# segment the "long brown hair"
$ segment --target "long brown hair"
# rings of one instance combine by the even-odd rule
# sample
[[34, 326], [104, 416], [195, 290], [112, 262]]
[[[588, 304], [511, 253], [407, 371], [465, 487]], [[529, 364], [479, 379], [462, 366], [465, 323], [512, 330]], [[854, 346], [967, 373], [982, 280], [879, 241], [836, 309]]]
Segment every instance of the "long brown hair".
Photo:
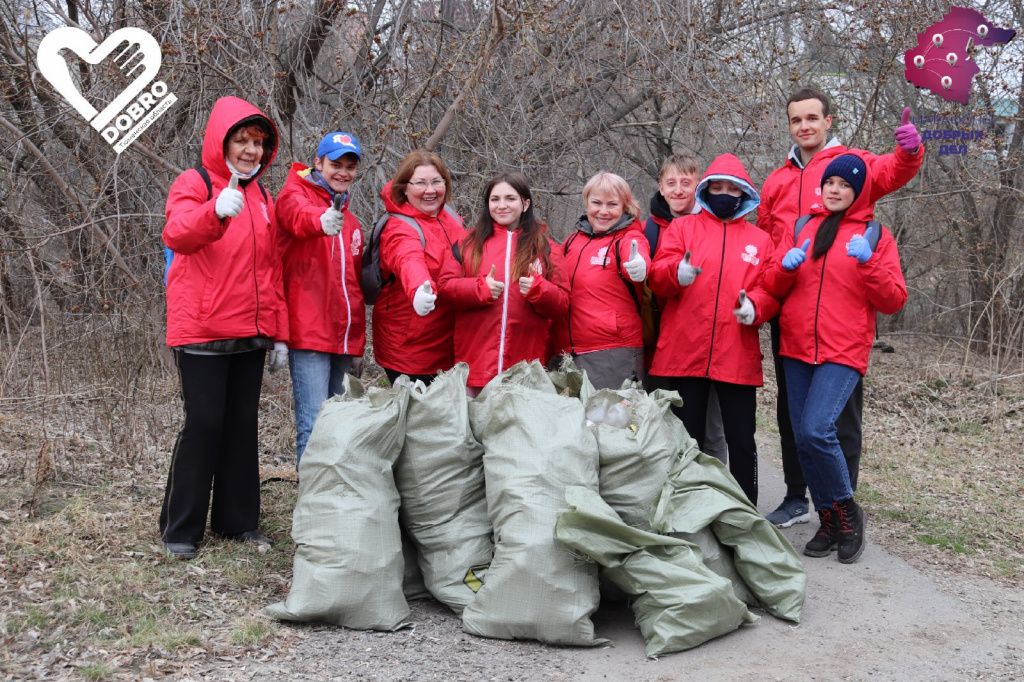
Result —
[[534, 261], [540, 260], [545, 278], [550, 279], [553, 270], [547, 226], [536, 218], [534, 211], [534, 203], [527, 178], [519, 172], [510, 172], [498, 175], [489, 182], [482, 193], [480, 210], [474, 227], [463, 241], [463, 250], [465, 269], [466, 273], [477, 273], [482, 256], [484, 243], [493, 235], [494, 230], [489, 208], [489, 199], [492, 191], [499, 183], [507, 183], [516, 191], [524, 202], [530, 202], [519, 219], [518, 228], [519, 234], [510, 275], [511, 279], [527, 276]]

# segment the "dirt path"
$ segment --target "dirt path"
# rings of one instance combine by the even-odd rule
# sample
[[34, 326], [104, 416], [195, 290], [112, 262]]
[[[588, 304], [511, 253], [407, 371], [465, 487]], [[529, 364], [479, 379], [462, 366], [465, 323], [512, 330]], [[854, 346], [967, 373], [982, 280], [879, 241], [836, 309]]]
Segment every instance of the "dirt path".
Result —
[[[953, 579], [933, 580], [872, 542], [857, 565], [843, 566], [833, 559], [807, 559], [808, 589], [803, 623], [796, 627], [763, 614], [760, 622], [689, 651], [650, 661], [644, 657], [643, 642], [626, 607], [604, 607], [595, 617], [599, 634], [612, 640], [614, 645], [596, 649], [577, 649], [545, 646], [537, 643], [484, 640], [462, 633], [459, 620], [434, 602], [413, 603], [414, 627], [398, 633], [368, 633], [321, 626], [290, 627], [297, 640], [286, 657], [265, 661], [249, 660], [182, 672], [196, 679], [421, 680], [670, 680], [863, 679], [941, 680], [974, 679], [1024, 679], [1024, 591], [1015, 591], [975, 578], [969, 584]], [[761, 496], [763, 512], [778, 502], [784, 489], [780, 473], [769, 461], [761, 460]], [[797, 548], [811, 536], [815, 522], [784, 531]]]

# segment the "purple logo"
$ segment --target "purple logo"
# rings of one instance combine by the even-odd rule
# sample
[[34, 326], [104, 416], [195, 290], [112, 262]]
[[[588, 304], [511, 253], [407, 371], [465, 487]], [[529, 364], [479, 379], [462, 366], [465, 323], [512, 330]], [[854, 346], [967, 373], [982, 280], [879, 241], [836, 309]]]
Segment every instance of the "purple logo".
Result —
[[930, 26], [918, 35], [918, 45], [904, 54], [905, 74], [908, 81], [919, 88], [927, 89], [946, 100], [967, 105], [973, 78], [980, 70], [971, 57], [975, 48], [1006, 44], [1015, 37], [1015, 30], [998, 27], [976, 10], [962, 7], [952, 7], [942, 20]]

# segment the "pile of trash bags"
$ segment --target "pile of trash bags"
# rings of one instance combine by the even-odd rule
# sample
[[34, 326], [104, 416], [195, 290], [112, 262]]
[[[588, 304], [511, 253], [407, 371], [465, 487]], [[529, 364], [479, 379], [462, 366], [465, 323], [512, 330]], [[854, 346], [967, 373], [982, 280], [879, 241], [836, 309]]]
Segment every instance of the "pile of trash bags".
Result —
[[280, 620], [326, 622], [353, 628], [391, 631], [410, 625], [407, 598], [416, 592], [414, 556], [426, 591], [462, 617], [464, 631], [478, 636], [589, 646], [600, 644], [591, 617], [600, 604], [602, 585], [612, 585], [627, 597], [651, 656], [684, 650], [758, 620], [750, 607], [799, 623], [806, 582], [802, 564], [785, 537], [756, 511], [721, 462], [700, 452], [670, 408], [680, 400], [676, 392], [647, 392], [635, 387], [598, 391], [568, 362], [560, 372], [547, 372], [535, 362], [518, 364], [492, 380], [475, 399], [466, 398], [466, 365], [439, 375], [429, 386], [401, 379], [390, 389], [370, 388], [347, 376], [344, 395], [325, 402], [302, 459], [292, 533], [296, 548], [291, 589], [285, 601], [266, 607], [265, 613]]

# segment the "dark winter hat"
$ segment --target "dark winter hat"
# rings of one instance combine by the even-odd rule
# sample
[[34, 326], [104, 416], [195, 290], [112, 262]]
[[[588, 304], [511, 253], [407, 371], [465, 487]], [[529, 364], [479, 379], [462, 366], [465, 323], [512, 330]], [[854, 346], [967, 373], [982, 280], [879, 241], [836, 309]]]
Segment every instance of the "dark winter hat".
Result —
[[866, 181], [867, 171], [865, 163], [859, 156], [852, 154], [842, 154], [830, 162], [822, 175], [821, 183], [823, 187], [828, 178], [838, 176], [850, 184], [854, 191], [854, 198], [858, 197]]

